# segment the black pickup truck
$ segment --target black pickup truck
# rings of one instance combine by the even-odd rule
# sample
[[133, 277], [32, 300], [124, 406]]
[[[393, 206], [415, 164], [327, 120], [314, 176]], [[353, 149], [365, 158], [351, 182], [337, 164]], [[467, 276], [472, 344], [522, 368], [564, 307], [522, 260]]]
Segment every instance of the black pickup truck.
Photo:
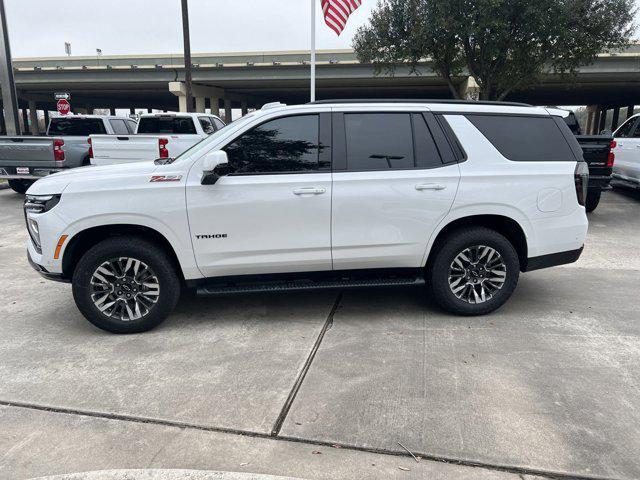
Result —
[[588, 213], [595, 210], [599, 203], [602, 191], [610, 189], [611, 174], [614, 161], [614, 155], [611, 149], [615, 146], [613, 137], [610, 135], [583, 135], [578, 121], [573, 111], [552, 108], [546, 109], [553, 115], [561, 116], [575, 136], [583, 151], [583, 156], [589, 167], [589, 177], [588, 192], [585, 207]]

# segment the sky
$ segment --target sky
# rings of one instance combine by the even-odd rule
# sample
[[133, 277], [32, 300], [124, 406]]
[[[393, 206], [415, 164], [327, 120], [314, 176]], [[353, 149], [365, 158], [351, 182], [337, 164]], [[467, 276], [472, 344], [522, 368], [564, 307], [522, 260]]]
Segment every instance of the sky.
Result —
[[[65, 56], [64, 43], [70, 41], [73, 55], [95, 55], [98, 47], [103, 55], [118, 54], [182, 53], [182, 30], [179, 0], [5, 0], [12, 55], [16, 57]], [[309, 50], [310, 44], [311, 0], [189, 0], [189, 10], [192, 53], [291, 50]], [[317, 16], [317, 49], [350, 48], [352, 37], [358, 27], [366, 22], [377, 0], [364, 0], [362, 6], [352, 15], [346, 28], [339, 37], [322, 23], [320, 1], [316, 0]]]

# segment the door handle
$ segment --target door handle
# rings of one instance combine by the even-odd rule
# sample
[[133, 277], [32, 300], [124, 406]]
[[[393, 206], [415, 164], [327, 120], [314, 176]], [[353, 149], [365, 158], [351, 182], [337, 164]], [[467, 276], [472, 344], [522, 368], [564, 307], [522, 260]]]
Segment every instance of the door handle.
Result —
[[326, 188], [320, 187], [303, 187], [299, 188], [295, 188], [292, 192], [296, 195], [322, 194], [326, 192]]
[[415, 189], [420, 191], [423, 190], [443, 190], [447, 187], [445, 185], [439, 184], [429, 183], [431, 184], [419, 184], [415, 186]]

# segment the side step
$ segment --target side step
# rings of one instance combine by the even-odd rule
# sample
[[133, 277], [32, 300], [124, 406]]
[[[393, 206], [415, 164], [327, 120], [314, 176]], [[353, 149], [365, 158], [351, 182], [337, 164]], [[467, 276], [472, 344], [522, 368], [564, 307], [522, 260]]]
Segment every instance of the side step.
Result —
[[367, 276], [324, 278], [313, 279], [309, 278], [288, 279], [250, 282], [246, 280], [232, 282], [212, 281], [197, 288], [197, 295], [207, 296], [212, 295], [223, 295], [240, 293], [314, 290], [327, 289], [338, 289], [368, 287], [401, 286], [418, 286], [426, 284], [424, 278], [420, 275], [412, 275], [410, 276]]

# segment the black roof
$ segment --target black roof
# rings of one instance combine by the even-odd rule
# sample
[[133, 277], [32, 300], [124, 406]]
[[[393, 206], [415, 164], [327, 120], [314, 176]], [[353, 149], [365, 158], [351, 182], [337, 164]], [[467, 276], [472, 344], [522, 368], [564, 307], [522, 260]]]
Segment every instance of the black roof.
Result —
[[531, 107], [532, 105], [524, 103], [495, 101], [476, 101], [452, 99], [396, 99], [340, 99], [318, 100], [314, 102], [309, 102], [309, 104], [320, 104], [343, 103], [352, 103], [356, 104], [361, 103], [425, 103], [448, 104], [460, 104], [483, 105], [512, 106]]

